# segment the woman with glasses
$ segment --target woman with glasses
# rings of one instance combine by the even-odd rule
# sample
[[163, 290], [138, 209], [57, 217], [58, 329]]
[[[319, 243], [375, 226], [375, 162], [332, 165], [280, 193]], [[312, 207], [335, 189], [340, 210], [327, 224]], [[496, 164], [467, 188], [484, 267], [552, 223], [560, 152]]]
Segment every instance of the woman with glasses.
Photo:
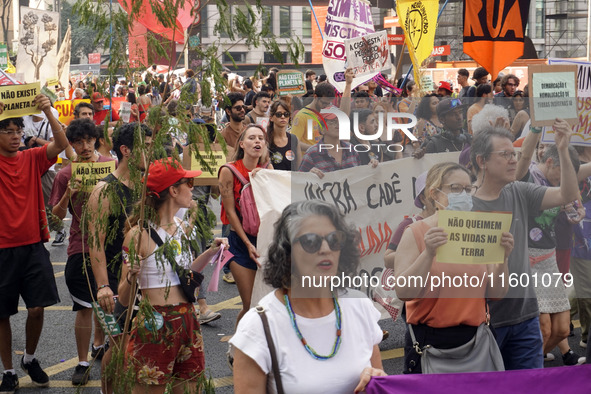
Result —
[[[395, 275], [398, 279], [397, 284], [402, 283], [399, 278], [405, 278], [407, 283], [416, 283], [416, 286], [397, 286], [396, 291], [399, 297], [406, 302], [406, 310], [407, 322], [414, 335], [419, 346], [414, 348], [409, 331], [405, 337], [405, 354], [404, 369], [405, 373], [422, 373], [420, 349], [426, 346], [448, 349], [458, 347], [467, 343], [474, 338], [480, 326], [485, 325], [488, 317], [486, 299], [503, 297], [506, 291], [498, 282], [489, 282], [489, 277], [496, 277], [507, 272], [507, 259], [513, 248], [513, 236], [508, 232], [503, 233], [499, 243], [506, 249], [504, 263], [495, 265], [439, 263], [436, 259], [437, 249], [448, 242], [448, 235], [438, 225], [438, 211], [431, 216], [411, 224], [403, 234], [396, 252], [395, 267]], [[429, 202], [439, 210], [472, 211], [472, 195], [474, 190], [468, 170], [456, 163], [439, 163], [428, 171], [424, 193]], [[484, 278], [481, 286], [436, 287], [431, 288], [426, 278], [441, 276], [443, 271], [449, 277], [462, 276]], [[491, 343], [491, 360], [500, 360], [500, 352], [493, 338]], [[411, 277], [422, 277], [419, 281], [409, 282]], [[503, 369], [501, 359], [495, 370]], [[487, 325], [481, 328], [487, 331]]]
[[[234, 386], [236, 393], [255, 393], [274, 392], [279, 380], [285, 393], [350, 393], [362, 391], [371, 377], [384, 375], [378, 345], [382, 338], [382, 332], [378, 324], [380, 315], [369, 299], [359, 292], [340, 286], [331, 291], [330, 277], [350, 277], [356, 274], [360, 255], [356, 230], [346, 224], [342, 215], [334, 206], [318, 200], [290, 203], [276, 223], [273, 242], [269, 249], [269, 260], [264, 273], [264, 281], [276, 289], [260, 300], [260, 306], [249, 311], [240, 322], [236, 333], [230, 341], [235, 350], [234, 366]], [[273, 343], [277, 360], [278, 374], [274, 371], [268, 340]], [[269, 339], [262, 318], [257, 311], [261, 306], [264, 310], [264, 315], [268, 323]], [[327, 286], [315, 286], [326, 281]]]
[[282, 101], [274, 101], [270, 108], [270, 120], [267, 129], [267, 140], [269, 151], [269, 155], [274, 169], [290, 171], [298, 169], [301, 161], [301, 155], [298, 138], [287, 131], [289, 124], [291, 115], [288, 104]]
[[243, 226], [243, 217], [241, 213], [240, 201], [243, 185], [240, 179], [235, 175], [234, 171], [238, 172], [245, 180], [249, 181], [249, 176], [264, 168], [273, 168], [268, 159], [266, 139], [265, 133], [261, 126], [250, 124], [245, 129], [240, 136], [236, 144], [236, 150], [234, 161], [225, 165], [220, 169], [218, 177], [221, 196], [221, 220], [223, 224], [230, 225], [229, 240], [230, 252], [234, 255], [230, 262], [230, 269], [236, 283], [242, 302], [242, 309], [237, 316], [237, 324], [250, 307], [250, 303], [256, 272], [260, 264], [258, 260], [259, 254], [256, 248], [257, 239], [255, 235], [247, 233]]
[[[149, 167], [147, 181], [147, 193], [143, 201], [146, 213], [144, 229], [136, 226], [127, 231], [124, 243], [123, 263], [119, 288], [119, 301], [126, 306], [132, 303], [134, 294], [130, 293], [132, 281], [137, 281], [143, 299], [149, 302], [149, 310], [141, 306], [133, 325], [127, 349], [128, 362], [134, 369], [136, 382], [133, 393], [164, 393], [168, 384], [172, 384], [174, 392], [195, 392], [201, 380], [204, 367], [203, 341], [197, 315], [193, 305], [181, 287], [179, 276], [175, 266], [200, 272], [211, 259], [225, 240], [217, 237], [209, 249], [194, 260], [187, 237], [191, 227], [175, 215], [179, 209], [191, 207], [194, 203], [192, 199], [193, 178], [200, 175], [202, 171], [185, 171], [178, 162], [169, 158], [154, 162]], [[130, 223], [137, 223], [137, 217], [131, 219]], [[202, 277], [195, 279], [200, 283]]]

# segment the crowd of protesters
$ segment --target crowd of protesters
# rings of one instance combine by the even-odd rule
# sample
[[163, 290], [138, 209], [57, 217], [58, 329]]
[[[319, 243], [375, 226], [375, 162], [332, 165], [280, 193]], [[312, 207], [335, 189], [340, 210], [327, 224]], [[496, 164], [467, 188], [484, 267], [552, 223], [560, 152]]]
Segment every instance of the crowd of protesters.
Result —
[[[590, 224], [591, 149], [570, 147], [571, 125], [558, 118], [553, 125], [555, 145], [540, 144], [541, 129], [531, 126], [527, 89], [513, 73], [498, 77], [498, 90], [485, 68], [458, 69], [456, 89], [450, 80], [426, 90], [407, 77], [382, 87], [372, 79], [352, 90], [353, 71], [345, 70], [345, 91], [340, 95], [324, 76], [309, 70], [305, 73], [306, 94], [301, 97], [284, 96], [277, 90], [277, 69], [248, 78], [224, 73], [226, 91], [210, 106], [204, 106], [199, 77], [190, 69], [181, 77], [147, 72], [106, 87], [97, 81], [73, 81], [69, 91], [58, 91], [58, 99], [75, 101], [74, 120], [67, 126], [61, 124], [49, 98], [41, 94], [34, 100], [41, 114], [0, 120], [0, 177], [3, 218], [19, 214], [19, 219], [5, 223], [0, 235], [0, 355], [4, 368], [0, 393], [15, 392], [19, 380], [12, 362], [12, 337], [9, 318], [16, 313], [20, 295], [27, 306], [26, 348], [20, 364], [36, 386], [47, 387], [50, 381], [34, 354], [43, 326], [43, 309], [60, 301], [45, 244], [55, 230], [53, 246], [60, 247], [69, 237], [65, 278], [76, 316], [74, 335], [79, 361], [71, 378], [74, 386], [88, 383], [90, 364], [87, 356], [102, 360], [103, 371], [113, 358], [113, 347], [125, 347], [127, 362], [135, 370], [136, 391], [163, 392], [171, 381], [180, 390], [195, 390], [205, 365], [200, 327], [222, 317], [208, 308], [202, 282], [197, 298], [199, 310], [183, 291], [175, 265], [197, 272], [224, 245], [234, 254], [224, 269], [223, 281], [236, 285], [243, 304], [227, 358], [234, 368], [236, 392], [261, 392], [265, 386], [285, 384], [289, 391], [316, 390], [323, 384], [301, 378], [309, 371], [325, 371], [337, 384], [321, 391], [360, 392], [372, 376], [384, 375], [378, 345], [386, 334], [376, 325], [380, 315], [368, 300], [354, 300], [346, 290], [308, 295], [307, 300], [291, 296], [299, 282], [290, 277], [292, 263], [298, 275], [355, 274], [360, 259], [354, 236], [339, 212], [324, 202], [290, 204], [276, 224], [267, 267], [260, 267], [256, 233], [245, 227], [242, 197], [245, 182], [261, 170], [310, 172], [324, 178], [325, 173], [365, 165], [368, 171], [390, 160], [420, 160], [429, 153], [461, 152], [457, 163], [440, 163], [418, 178], [415, 186], [418, 215], [409, 212], [392, 237], [384, 262], [398, 277], [421, 276], [442, 271], [500, 275], [512, 272], [572, 274], [576, 298], [570, 298], [562, 281], [551, 287], [495, 288], [485, 286], [460, 298], [421, 289], [398, 289], [405, 306], [406, 324], [404, 373], [421, 373], [421, 346], [456, 348], [474, 340], [490, 323], [495, 336], [488, 342], [491, 370], [542, 368], [558, 346], [565, 365], [581, 364], [587, 360], [570, 349], [567, 338], [573, 329], [571, 319], [578, 313], [581, 326], [581, 347], [586, 349], [591, 319], [591, 230]], [[499, 239], [505, 251], [504, 264], [467, 267], [437, 262], [437, 249], [449, 240], [436, 222], [441, 210], [513, 212], [512, 228]], [[182, 121], [206, 125], [210, 142], [224, 142], [228, 149], [228, 164], [220, 169], [218, 186], [192, 186], [201, 171], [184, 171], [173, 158], [149, 163], [144, 155], [162, 126], [149, 123], [152, 111], [167, 116], [171, 131]], [[192, 208], [200, 209], [220, 195], [224, 239], [199, 239], [200, 247], [185, 248], [196, 219], [182, 214]], [[127, 308], [136, 308], [135, 287], [154, 313], [135, 310], [128, 343], [121, 343], [122, 336], [107, 337], [93, 311], [93, 301], [106, 313], [125, 318]], [[115, 163], [116, 169], [89, 191], [72, 176], [73, 163]], [[260, 268], [274, 291], [260, 301], [268, 316], [261, 321], [250, 304], [256, 273]], [[385, 129], [392, 111], [417, 116], [412, 137], [399, 131], [387, 139]], [[141, 198], [131, 173], [147, 170], [146, 223], [139, 227], [134, 211]], [[351, 140], [339, 139], [339, 118], [330, 109], [342, 110], [351, 120]], [[292, 344], [278, 352], [278, 361], [266, 354], [268, 336]], [[129, 120], [112, 108], [108, 97], [121, 97], [132, 106]], [[181, 150], [191, 140], [177, 128], [168, 148]], [[366, 135], [400, 148], [393, 153], [366, 143]], [[165, 251], [160, 262], [156, 256], [161, 244], [173, 245], [173, 259]], [[111, 378], [103, 376], [102, 392], [114, 392]], [[364, 342], [356, 341], [350, 330], [366, 331]], [[67, 235], [61, 222], [69, 214], [73, 218]], [[97, 219], [81, 225], [85, 212]]]

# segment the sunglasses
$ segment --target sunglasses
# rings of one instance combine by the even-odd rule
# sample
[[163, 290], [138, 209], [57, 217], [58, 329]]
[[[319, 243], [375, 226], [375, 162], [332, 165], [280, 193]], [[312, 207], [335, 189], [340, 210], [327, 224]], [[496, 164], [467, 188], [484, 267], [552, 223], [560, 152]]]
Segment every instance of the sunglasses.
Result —
[[324, 240], [326, 240], [331, 251], [338, 251], [343, 249], [345, 245], [346, 238], [346, 234], [341, 231], [334, 231], [325, 236], [321, 236], [317, 234], [313, 233], [305, 234], [297, 238], [294, 242], [295, 243], [299, 242], [304, 250], [308, 253], [315, 253], [319, 251], [321, 247]]
[[247, 110], [247, 106], [245, 105], [240, 105], [231, 107], [233, 109], [237, 111], [241, 111], [242, 110], [246, 111]]
[[275, 112], [274, 116], [278, 117], [276, 118], [281, 118], [286, 117], [284, 118], [289, 118], [291, 114], [289, 113], [291, 112], [281, 112], [277, 111], [279, 112]]
[[179, 186], [183, 184], [187, 184], [189, 188], [193, 188], [194, 184], [194, 178], [186, 178], [183, 180], [178, 182], [178, 184]]

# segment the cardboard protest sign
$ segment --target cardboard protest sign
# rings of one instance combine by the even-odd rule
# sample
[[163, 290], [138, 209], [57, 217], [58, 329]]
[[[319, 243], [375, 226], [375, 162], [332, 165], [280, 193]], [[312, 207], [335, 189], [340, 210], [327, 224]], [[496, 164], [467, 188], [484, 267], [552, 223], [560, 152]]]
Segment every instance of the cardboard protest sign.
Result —
[[76, 163], [71, 163], [72, 175], [71, 179], [76, 182], [80, 182], [80, 190], [84, 192], [91, 192], [92, 190], [99, 180], [104, 178], [115, 170], [115, 161], [110, 161], [106, 162], [98, 162]]
[[[360, 239], [361, 261], [358, 276], [379, 277], [384, 269], [383, 257], [392, 236], [404, 216], [420, 212], [413, 203], [416, 196], [414, 188], [414, 179], [437, 163], [444, 162], [458, 162], [459, 151], [450, 153], [428, 154], [421, 160], [410, 158], [381, 163], [374, 169], [366, 165], [333, 172], [327, 172], [322, 179], [311, 173], [283, 171], [261, 170], [251, 180], [254, 195], [261, 223], [257, 239], [257, 249], [261, 254], [259, 261], [264, 266], [267, 261], [267, 251], [273, 237], [274, 225], [284, 209], [290, 202], [317, 199], [321, 199], [337, 207], [345, 216], [346, 221], [359, 230]], [[272, 290], [264, 284], [261, 277], [262, 270], [258, 270], [252, 298], [253, 304]], [[373, 287], [363, 284], [358, 287], [372, 299], [374, 292]]]
[[258, 117], [256, 120], [256, 124], [260, 126], [266, 131], [269, 124], [270, 118], [266, 117]]
[[576, 73], [578, 68], [574, 65], [531, 65], [529, 68], [529, 99], [530, 105], [531, 123], [533, 127], [546, 126], [551, 126], [554, 122], [556, 118], [563, 118], [573, 125], [578, 122], [576, 97], [577, 91]]
[[116, 319], [113, 314], [109, 314], [105, 313], [103, 309], [102, 309], [97, 302], [93, 302], [92, 306], [104, 333], [111, 336], [118, 335], [122, 333], [121, 329]]
[[72, 101], [68, 100], [56, 101], [54, 104], [54, 108], [58, 111], [59, 115], [59, 121], [64, 124], [68, 126], [74, 118], [74, 110], [77, 105], [82, 102], [90, 103], [90, 99], [77, 99]]
[[359, 37], [345, 40], [345, 44], [347, 63], [347, 67], [351, 67], [357, 77], [361, 76], [372, 75], [375, 71], [390, 70], [391, 68], [390, 53], [389, 48], [387, 32], [382, 30], [381, 32], [374, 33]]
[[[551, 59], [547, 60], [550, 65], [575, 65], [577, 68], [577, 114], [578, 120], [573, 126], [573, 134], [570, 142], [572, 145], [591, 146], [591, 62], [570, 60], [568, 59]], [[542, 136], [541, 142], [550, 144], [554, 143], [554, 134], [548, 130]]]
[[[211, 155], [206, 152], [204, 144], [198, 144], [186, 146], [183, 149], [183, 168], [187, 170], [201, 170], [202, 174], [194, 179], [194, 185], [218, 185], [218, 174], [219, 170], [227, 161], [226, 156], [222, 149], [221, 145], [215, 143], [210, 145], [211, 151]], [[196, 155], [196, 151], [200, 158], [204, 160], [211, 168], [209, 172]]]
[[300, 71], [296, 70], [282, 70], [277, 73], [277, 84], [279, 97], [280, 96], [290, 95], [295, 96], [300, 96], [306, 94], [306, 90], [304, 78], [304, 74]]
[[442, 227], [448, 235], [448, 242], [437, 249], [436, 261], [443, 263], [472, 264], [503, 264], [505, 250], [500, 244], [502, 233], [509, 231], [512, 219], [512, 214], [483, 212], [469, 212], [440, 210], [438, 214], [438, 227]]
[[120, 117], [123, 122], [128, 123], [129, 123], [130, 120], [132, 103], [130, 102], [126, 102], [126, 101], [120, 103]]
[[20, 117], [28, 115], [37, 114], [41, 112], [35, 104], [34, 99], [40, 92], [40, 83], [38, 82], [33, 84], [0, 86], [0, 100], [4, 105], [4, 109], [2, 113], [0, 113], [0, 120], [13, 117]]
[[[346, 84], [344, 74], [346, 67], [346, 53], [344, 40], [366, 35], [375, 31], [372, 18], [371, 5], [368, 1], [362, 0], [350, 0], [346, 1], [336, 0], [330, 0], [324, 28], [324, 38], [322, 50], [322, 61], [327, 79], [339, 92], [343, 92]], [[353, 78], [351, 89], [364, 83], [378, 74], [378, 71], [371, 74]]]
[[5, 72], [1, 70], [0, 71], [0, 86], [10, 85], [21, 84], [18, 82], [11, 76]]

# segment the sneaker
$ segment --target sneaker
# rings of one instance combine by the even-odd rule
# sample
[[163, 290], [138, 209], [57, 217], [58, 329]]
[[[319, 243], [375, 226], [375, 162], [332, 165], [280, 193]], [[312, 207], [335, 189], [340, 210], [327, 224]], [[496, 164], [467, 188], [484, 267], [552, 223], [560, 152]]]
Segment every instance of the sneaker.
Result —
[[555, 359], [555, 357], [553, 353], [548, 353], [544, 355], [544, 361], [554, 361]]
[[217, 312], [213, 312], [212, 310], [208, 310], [208, 313], [203, 315], [199, 314], [199, 321], [200, 325], [208, 324], [209, 323], [213, 321], [217, 320], [221, 318], [221, 314]]
[[92, 359], [101, 360], [106, 352], [109, 349], [109, 345], [110, 344], [106, 343], [102, 346], [98, 347], [98, 348], [93, 345], [92, 344], [91, 351], [91, 357]]
[[586, 363], [586, 357], [580, 357], [578, 360], [578, 361], [577, 365], [581, 365]]
[[574, 365], [580, 365], [580, 360], [584, 358], [580, 357], [579, 356], [579, 355], [575, 353], [570, 349], [567, 353], [562, 356], [563, 357], [563, 361], [565, 365], [573, 366]]
[[52, 242], [52, 246], [61, 246], [63, 245], [66, 238], [66, 235], [64, 230], [57, 232], [54, 241]]
[[586, 349], [587, 347], [587, 342], [586, 342], [582, 340], [581, 340], [579, 344], [581, 348], [582, 348]]
[[78, 364], [76, 367], [74, 372], [72, 376], [72, 384], [76, 386], [83, 385], [87, 384], [88, 380], [89, 380], [90, 366], [83, 366], [85, 365]]
[[231, 272], [229, 272], [223, 275], [223, 280], [227, 283], [231, 284], [235, 284], [235, 280]]
[[43, 371], [37, 359], [33, 359], [30, 363], [24, 363], [24, 355], [21, 361], [21, 369], [29, 375], [31, 379], [33, 384], [37, 387], [49, 387], [49, 378], [47, 374]]
[[13, 394], [19, 386], [19, 381], [17, 375], [14, 374], [10, 372], [7, 372], [3, 374], [2, 382], [0, 386], [0, 393]]

